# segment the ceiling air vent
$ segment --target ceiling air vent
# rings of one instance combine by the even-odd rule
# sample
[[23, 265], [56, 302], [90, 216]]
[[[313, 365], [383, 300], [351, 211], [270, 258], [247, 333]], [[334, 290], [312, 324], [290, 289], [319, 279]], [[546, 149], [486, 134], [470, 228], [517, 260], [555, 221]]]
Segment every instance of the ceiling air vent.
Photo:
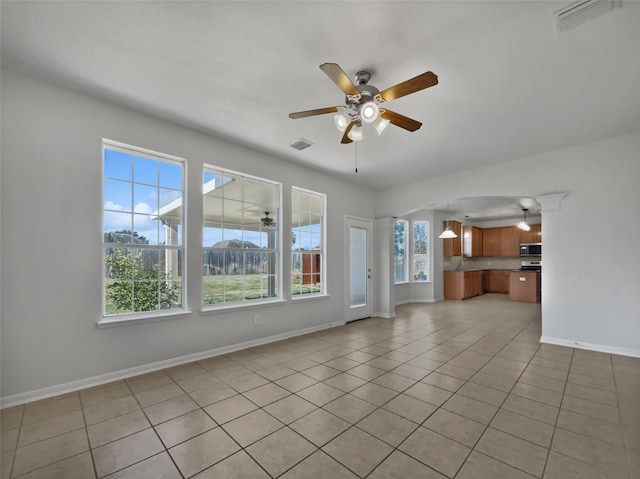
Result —
[[303, 150], [313, 145], [314, 144], [309, 141], [305, 139], [301, 138], [300, 139], [291, 144], [290, 146], [295, 149], [299, 150]]
[[613, 9], [619, 7], [619, 0], [579, 0], [554, 13], [553, 16], [554, 25], [557, 31], [562, 32], [569, 30], [595, 18], [609, 12]]

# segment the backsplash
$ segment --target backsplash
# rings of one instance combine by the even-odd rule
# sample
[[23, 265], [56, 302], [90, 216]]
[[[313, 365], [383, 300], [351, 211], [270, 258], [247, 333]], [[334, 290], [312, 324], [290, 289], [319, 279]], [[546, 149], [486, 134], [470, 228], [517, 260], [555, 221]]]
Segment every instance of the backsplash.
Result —
[[521, 267], [523, 259], [530, 260], [541, 260], [541, 257], [532, 257], [522, 258], [518, 257], [514, 258], [494, 257], [484, 257], [464, 258], [457, 256], [452, 257], [444, 257], [444, 270], [447, 271], [461, 269], [518, 269]]

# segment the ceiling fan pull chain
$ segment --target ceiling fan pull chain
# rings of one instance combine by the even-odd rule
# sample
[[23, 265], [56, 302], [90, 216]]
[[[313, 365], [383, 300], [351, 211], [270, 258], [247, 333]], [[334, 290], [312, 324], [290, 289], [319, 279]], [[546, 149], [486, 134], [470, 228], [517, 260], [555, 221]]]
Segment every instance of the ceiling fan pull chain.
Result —
[[357, 156], [358, 150], [358, 142], [355, 142], [355, 173], [359, 172], [358, 171], [357, 165], [358, 155]]

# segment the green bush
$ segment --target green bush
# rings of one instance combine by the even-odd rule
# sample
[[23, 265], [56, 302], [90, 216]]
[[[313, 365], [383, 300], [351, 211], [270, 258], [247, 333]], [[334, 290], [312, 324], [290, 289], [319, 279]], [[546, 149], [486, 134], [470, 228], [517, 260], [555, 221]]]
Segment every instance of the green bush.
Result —
[[108, 276], [112, 281], [106, 287], [106, 299], [115, 305], [120, 312], [132, 311], [137, 312], [171, 308], [178, 297], [178, 283], [171, 280], [171, 275], [160, 270], [158, 265], [154, 264], [150, 267], [145, 267], [141, 251], [134, 257], [132, 251], [118, 249], [111, 255], [107, 256], [105, 260]]

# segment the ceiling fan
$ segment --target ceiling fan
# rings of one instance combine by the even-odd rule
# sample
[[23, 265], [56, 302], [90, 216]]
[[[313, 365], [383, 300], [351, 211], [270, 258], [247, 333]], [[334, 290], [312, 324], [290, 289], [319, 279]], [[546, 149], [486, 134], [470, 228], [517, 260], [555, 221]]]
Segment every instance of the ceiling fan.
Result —
[[276, 225], [273, 218], [269, 217], [270, 212], [268, 211], [264, 212], [265, 216], [264, 217], [260, 219], [261, 226], [265, 229], [275, 228]]
[[362, 140], [362, 129], [363, 123], [371, 123], [380, 135], [384, 129], [390, 123], [412, 132], [420, 128], [422, 123], [385, 108], [380, 108], [379, 105], [438, 84], [438, 76], [431, 72], [426, 72], [413, 78], [381, 91], [368, 83], [371, 77], [370, 73], [366, 71], [360, 71], [355, 75], [356, 85], [352, 82], [337, 63], [324, 63], [319, 67], [346, 95], [345, 106], [337, 106], [290, 113], [289, 118], [294, 119], [332, 113], [337, 113], [334, 117], [334, 121], [338, 130], [344, 134], [340, 143], [345, 144]]

